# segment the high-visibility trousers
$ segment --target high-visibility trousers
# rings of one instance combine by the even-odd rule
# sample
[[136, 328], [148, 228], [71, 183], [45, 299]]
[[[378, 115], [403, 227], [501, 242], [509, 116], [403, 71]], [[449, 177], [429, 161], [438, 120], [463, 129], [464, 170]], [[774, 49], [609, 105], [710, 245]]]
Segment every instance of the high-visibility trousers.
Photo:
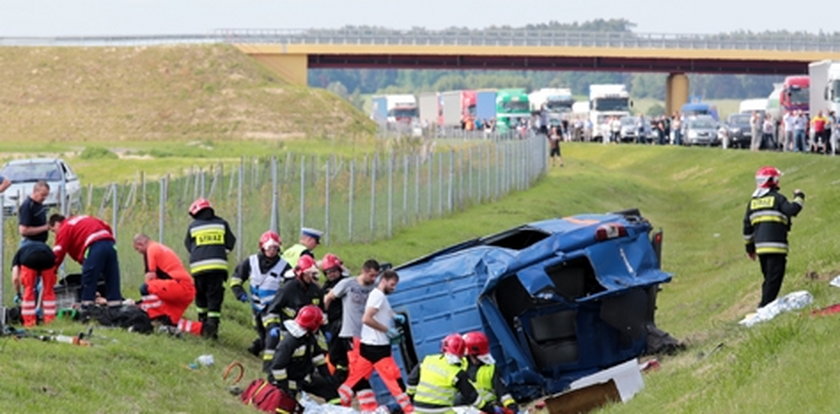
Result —
[[40, 273], [42, 280], [42, 306], [44, 322], [48, 323], [54, 320], [56, 315], [56, 299], [54, 289], [57, 280], [55, 267], [39, 271], [20, 264], [20, 273], [21, 283], [24, 289], [21, 307], [21, 315], [23, 320], [24, 326], [34, 326], [37, 322], [36, 310], [37, 304], [37, 292], [38, 276]]
[[[350, 362], [349, 376], [339, 389], [339, 394], [342, 401], [342, 405], [349, 406], [352, 402], [353, 393], [352, 389], [358, 381], [370, 377], [374, 370], [378, 373], [383, 382], [401, 407], [404, 413], [411, 413], [414, 409], [408, 397], [403, 390], [399, 383], [401, 377], [401, 373], [392, 356], [388, 356], [380, 359], [374, 363], [360, 355]], [[359, 395], [360, 401], [364, 395]], [[364, 410], [367, 407], [359, 407]]]
[[150, 319], [155, 319], [162, 316], [167, 316], [172, 324], [178, 323], [186, 309], [190, 306], [195, 297], [196, 292], [194, 287], [191, 283], [181, 282], [175, 279], [154, 279], [147, 282], [148, 292], [149, 294], [143, 297], [141, 308], [148, 313]]

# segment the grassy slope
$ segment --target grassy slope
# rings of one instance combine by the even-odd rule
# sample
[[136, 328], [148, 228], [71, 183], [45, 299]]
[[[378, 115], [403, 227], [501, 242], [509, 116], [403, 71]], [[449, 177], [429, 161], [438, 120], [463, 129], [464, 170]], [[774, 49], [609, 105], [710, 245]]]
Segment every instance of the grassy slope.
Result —
[[148, 140], [163, 141], [177, 139], [211, 140], [231, 138], [284, 139], [308, 136], [334, 135], [338, 131], [350, 133], [370, 132], [371, 123], [361, 114], [352, 110], [349, 104], [326, 91], [289, 85], [248, 57], [227, 45], [195, 46], [61, 48], [0, 48], [0, 116], [4, 121], [4, 142], [44, 142], [87, 141], [106, 142]]
[[[837, 268], [838, 254], [832, 249], [840, 240], [828, 221], [838, 197], [833, 178], [839, 170], [835, 159], [792, 154], [760, 154], [712, 149], [570, 145], [566, 146], [567, 167], [555, 170], [532, 190], [511, 195], [497, 204], [480, 206], [447, 218], [425, 223], [400, 232], [394, 239], [366, 245], [330, 246], [356, 269], [365, 258], [372, 256], [399, 263], [448, 244], [533, 220], [576, 213], [638, 206], [655, 225], [666, 228], [664, 267], [676, 274], [673, 282], [665, 286], [660, 296], [658, 322], [662, 328], [689, 342], [689, 350], [678, 356], [664, 359], [661, 371], [646, 376], [647, 389], [628, 404], [611, 406], [606, 412], [794, 412], [804, 406], [823, 413], [840, 404], [838, 394], [824, 391], [837, 377], [832, 366], [834, 332], [838, 323], [837, 317], [813, 318], [792, 313], [752, 329], [739, 328], [735, 323], [753, 309], [758, 299], [760, 276], [757, 264], [745, 259], [739, 232], [744, 203], [752, 188], [752, 173], [760, 164], [773, 163], [787, 172], [783, 182], [786, 193], [799, 186], [808, 194], [806, 209], [796, 223], [791, 238], [793, 247], [783, 294], [798, 289], [811, 290], [820, 306], [837, 302], [840, 294], [826, 284]], [[211, 352], [223, 363], [235, 357], [248, 361], [251, 375], [256, 375], [256, 360], [242, 354], [250, 336], [245, 327], [248, 315], [240, 304], [227, 301], [225, 312], [243, 325], [227, 322], [223, 327], [221, 344], [211, 345], [198, 341], [103, 331], [119, 341], [90, 349], [78, 349], [66, 345], [4, 340], [0, 365], [20, 367], [21, 378], [0, 383], [0, 391], [17, 397], [0, 403], [1, 412], [11, 412], [43, 395], [57, 396], [46, 400], [48, 412], [70, 406], [75, 411], [151, 411], [160, 406], [165, 411], [199, 412], [238, 412], [218, 380], [218, 370], [185, 371], [182, 365], [201, 353]], [[816, 271], [820, 280], [805, 279], [805, 272]], [[767, 392], [784, 386], [784, 392]]]

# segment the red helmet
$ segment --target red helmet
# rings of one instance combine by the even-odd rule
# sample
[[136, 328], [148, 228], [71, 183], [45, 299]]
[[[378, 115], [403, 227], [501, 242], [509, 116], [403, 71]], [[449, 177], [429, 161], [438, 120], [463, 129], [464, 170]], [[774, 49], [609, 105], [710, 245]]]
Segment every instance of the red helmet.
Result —
[[770, 166], [765, 166], [758, 169], [755, 174], [756, 184], [757, 188], [769, 188], [767, 189], [777, 188], [779, 185], [780, 178], [782, 175], [781, 171], [774, 167]]
[[461, 335], [457, 334], [450, 334], [443, 339], [442, 344], [442, 352], [460, 357], [464, 356], [465, 348], [465, 342]]
[[295, 274], [298, 275], [302, 274], [303, 272], [312, 268], [316, 268], [315, 260], [310, 256], [306, 255], [302, 255], [299, 259], [295, 268]]
[[327, 253], [321, 261], [321, 269], [325, 271], [330, 269], [339, 268], [340, 271], [343, 264], [339, 257], [331, 253]]
[[270, 230], [265, 232], [260, 236], [259, 243], [259, 248], [264, 250], [272, 246], [280, 247], [282, 243], [280, 236], [275, 232]]
[[489, 341], [485, 334], [478, 331], [474, 331], [463, 335], [466, 349], [466, 354], [475, 356], [484, 355], [489, 353]]
[[190, 206], [188, 211], [191, 216], [195, 216], [197, 214], [202, 210], [206, 208], [212, 208], [210, 201], [203, 197], [200, 197], [193, 202]]
[[295, 322], [310, 333], [315, 331], [323, 324], [323, 312], [319, 307], [312, 305], [306, 305], [299, 310], [295, 318]]

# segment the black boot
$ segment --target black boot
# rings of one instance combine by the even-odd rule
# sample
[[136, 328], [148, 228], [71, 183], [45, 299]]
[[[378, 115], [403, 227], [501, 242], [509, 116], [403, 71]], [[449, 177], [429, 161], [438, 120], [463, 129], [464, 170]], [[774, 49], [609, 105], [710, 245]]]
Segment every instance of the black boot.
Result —
[[203, 337], [213, 339], [218, 339], [218, 334], [219, 318], [209, 317], [203, 324], [201, 333]]
[[259, 338], [256, 338], [248, 348], [247, 347], [248, 352], [258, 357], [260, 356], [262, 351], [264, 347], [263, 341]]

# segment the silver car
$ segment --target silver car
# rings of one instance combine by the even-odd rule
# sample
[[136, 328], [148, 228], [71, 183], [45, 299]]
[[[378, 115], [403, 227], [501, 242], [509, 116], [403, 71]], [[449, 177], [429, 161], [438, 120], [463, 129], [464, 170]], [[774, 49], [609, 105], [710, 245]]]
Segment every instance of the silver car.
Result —
[[709, 146], [718, 144], [718, 126], [716, 121], [710, 117], [693, 117], [684, 120], [683, 142], [687, 145], [705, 145]]
[[39, 180], [44, 180], [50, 185], [50, 192], [43, 204], [49, 207], [54, 207], [65, 204], [69, 205], [73, 210], [77, 210], [81, 203], [81, 185], [78, 177], [62, 159], [52, 158], [36, 158], [28, 159], [12, 160], [5, 164], [0, 172], [0, 176], [7, 178], [12, 182], [11, 186], [3, 192], [4, 197], [3, 210], [5, 214], [16, 214], [19, 206], [32, 191], [34, 184]]

